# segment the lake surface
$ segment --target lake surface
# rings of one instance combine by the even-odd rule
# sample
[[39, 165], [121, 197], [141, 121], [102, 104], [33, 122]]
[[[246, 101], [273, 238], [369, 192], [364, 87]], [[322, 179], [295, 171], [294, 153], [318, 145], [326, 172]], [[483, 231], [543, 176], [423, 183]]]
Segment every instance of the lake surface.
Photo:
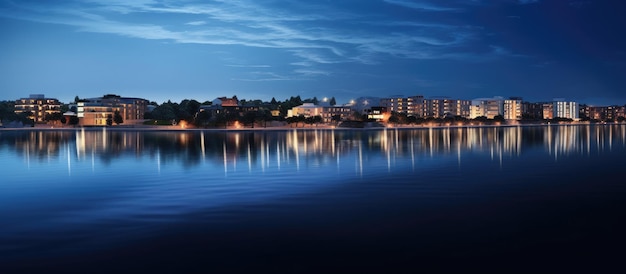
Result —
[[198, 131], [129, 131], [106, 129], [48, 130], [0, 130], [0, 273], [74, 272], [78, 273], [163, 272], [173, 273], [204, 272], [225, 273], [229, 272], [320, 273], [388, 273], [482, 269], [503, 272], [552, 272], [584, 270], [604, 273], [622, 269], [626, 245], [626, 125], [554, 125], [548, 126], [340, 130]]

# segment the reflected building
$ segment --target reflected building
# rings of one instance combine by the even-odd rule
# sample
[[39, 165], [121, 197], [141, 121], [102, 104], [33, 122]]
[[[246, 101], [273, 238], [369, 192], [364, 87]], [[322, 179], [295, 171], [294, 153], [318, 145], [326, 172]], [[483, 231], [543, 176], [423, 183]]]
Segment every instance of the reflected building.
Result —
[[59, 156], [66, 150], [72, 157], [72, 161], [93, 161], [97, 158], [106, 163], [120, 157], [131, 155], [135, 157], [157, 157], [160, 166], [173, 162], [180, 162], [186, 165], [195, 165], [207, 161], [224, 166], [227, 171], [242, 165], [252, 168], [257, 167], [263, 168], [296, 165], [314, 165], [355, 161], [356, 166], [363, 167], [365, 161], [379, 159], [386, 161], [389, 169], [398, 159], [410, 159], [413, 164], [423, 157], [454, 156], [461, 162], [463, 153], [483, 153], [499, 159], [518, 155], [532, 149], [539, 149], [558, 159], [559, 155], [574, 153], [588, 153], [610, 148], [616, 144], [626, 145], [626, 124], [604, 125], [561, 125], [539, 126], [474, 127], [405, 129], [346, 130], [318, 129], [314, 130], [248, 131], [225, 132], [211, 131], [187, 131], [173, 132], [151, 131], [144, 132], [103, 129], [89, 129], [54, 131], [10, 131], [0, 135], [0, 146], [19, 151], [28, 161], [36, 159], [42, 160]]

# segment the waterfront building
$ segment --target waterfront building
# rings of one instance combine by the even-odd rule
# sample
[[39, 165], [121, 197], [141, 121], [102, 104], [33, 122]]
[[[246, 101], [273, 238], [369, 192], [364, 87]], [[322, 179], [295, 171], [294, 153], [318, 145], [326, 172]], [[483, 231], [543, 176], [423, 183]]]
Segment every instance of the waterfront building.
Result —
[[107, 125], [107, 120], [114, 116], [115, 112], [119, 112], [125, 123], [134, 123], [144, 119], [144, 116], [147, 111], [147, 107], [149, 103], [147, 99], [138, 98], [122, 97], [118, 95], [108, 94], [101, 97], [84, 99], [77, 102], [77, 116], [79, 119], [79, 124], [85, 126], [102, 126]]
[[339, 120], [347, 120], [352, 114], [352, 110], [349, 105], [343, 105], [333, 106], [327, 105], [329, 106], [323, 106], [321, 116], [322, 116], [322, 120], [324, 123], [328, 123], [334, 121], [333, 117], [338, 117]]
[[406, 114], [407, 116], [411, 116], [422, 117], [424, 110], [424, 96], [420, 95], [406, 97], [399, 95], [393, 96], [380, 99], [380, 105], [389, 111], [389, 112]]
[[470, 101], [468, 100], [451, 99], [447, 97], [434, 97], [432, 98], [424, 99], [422, 103], [421, 110], [421, 114], [417, 117], [426, 117], [439, 118], [459, 116], [460, 117], [466, 118], [470, 116]]
[[53, 98], [46, 98], [44, 94], [32, 94], [27, 98], [21, 98], [15, 101], [15, 113], [19, 114], [22, 113], [27, 113], [30, 115], [27, 117], [37, 123], [43, 123], [47, 120], [47, 116], [61, 113], [61, 103], [57, 99]]
[[495, 117], [499, 115], [504, 116], [504, 98], [498, 96], [491, 98], [479, 98], [471, 100], [471, 109], [470, 118], [472, 119], [483, 116], [489, 119], [493, 119]]
[[551, 119], [555, 118], [554, 113], [554, 103], [544, 102], [542, 104], [541, 102], [542, 108], [542, 118], [545, 119]]
[[313, 103], [303, 103], [302, 105], [294, 107], [288, 111], [287, 117], [292, 117], [303, 116], [306, 118], [316, 116], [322, 116], [323, 108], [322, 106], [316, 105]]
[[199, 108], [199, 112], [209, 112], [211, 117], [217, 117], [217, 115], [240, 116], [242, 115], [242, 111], [239, 100], [235, 96], [231, 98], [225, 97], [219, 97], [213, 100], [210, 105], [201, 105]]
[[381, 121], [385, 121], [389, 116], [387, 115], [388, 113], [385, 107], [371, 107], [366, 115], [367, 115], [367, 119], [369, 119], [374, 120], [379, 122]]
[[593, 121], [615, 121], [621, 118], [621, 119], [625, 118], [625, 106], [618, 106], [614, 105], [608, 106], [598, 106], [580, 105], [579, 110], [579, 114], [581, 119], [587, 119]]
[[553, 102], [553, 118], [563, 118], [575, 120], [579, 120], [579, 112], [578, 103], [571, 101], [566, 101], [561, 98], [556, 98]]
[[350, 101], [348, 105], [352, 110], [357, 112], [362, 115], [366, 115], [372, 111], [372, 108], [378, 107], [382, 107], [381, 102], [383, 99], [379, 97], [360, 97], [358, 98]]
[[543, 103], [529, 102], [522, 102], [522, 117], [525, 119], [535, 120], [539, 120], [543, 119]]
[[511, 97], [508, 99], [504, 100], [503, 109], [503, 115], [504, 119], [509, 120], [521, 120], [522, 118], [522, 98], [520, 97]]
[[303, 103], [302, 105], [294, 107], [288, 110], [287, 118], [292, 117], [302, 116], [306, 118], [317, 116], [321, 117], [323, 123], [328, 123], [333, 122], [335, 116], [338, 116], [339, 120], [348, 120], [353, 111], [350, 105], [340, 105], [332, 106], [327, 103], [322, 103], [322, 105], [317, 105], [313, 103]]

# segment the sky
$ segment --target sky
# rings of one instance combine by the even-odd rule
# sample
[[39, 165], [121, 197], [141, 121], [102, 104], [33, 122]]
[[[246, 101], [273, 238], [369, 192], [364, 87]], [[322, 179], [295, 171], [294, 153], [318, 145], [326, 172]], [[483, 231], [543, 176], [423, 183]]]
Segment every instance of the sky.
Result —
[[69, 104], [77, 96], [84, 99], [109, 94], [144, 98], [158, 103], [194, 99], [204, 103], [219, 97], [236, 95], [239, 99], [284, 100], [298, 95], [304, 98], [335, 97], [339, 104], [364, 96], [407, 96], [422, 95], [427, 98], [445, 96], [455, 99], [517, 96], [531, 102], [549, 101], [558, 98], [594, 105], [626, 104], [626, 2], [610, 0], [571, 1], [567, 0], [230, 0], [197, 1], [105, 0], [62, 1], [0, 0], [0, 100], [13, 100], [35, 94], [43, 94]]

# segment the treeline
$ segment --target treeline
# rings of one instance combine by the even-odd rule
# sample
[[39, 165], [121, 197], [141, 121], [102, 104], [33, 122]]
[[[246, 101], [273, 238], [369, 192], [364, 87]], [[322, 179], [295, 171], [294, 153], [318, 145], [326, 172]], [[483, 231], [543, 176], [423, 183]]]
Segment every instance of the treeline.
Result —
[[0, 124], [5, 125], [12, 123], [20, 123], [24, 125], [34, 125], [34, 121], [28, 118], [30, 114], [28, 113], [15, 113], [15, 101], [0, 101]]
[[[149, 120], [145, 124], [159, 124], [163, 125], [176, 124], [183, 122], [194, 125], [198, 127], [219, 127], [228, 125], [238, 122], [245, 126], [253, 127], [259, 124], [265, 125], [270, 121], [285, 121], [285, 117], [289, 110], [304, 103], [312, 103], [317, 104], [320, 102], [316, 97], [303, 99], [299, 96], [292, 96], [284, 101], [280, 101], [273, 98], [269, 101], [239, 99], [239, 105], [236, 110], [226, 110], [216, 113], [205, 111], [200, 111], [201, 106], [211, 106], [212, 102], [209, 101], [201, 102], [191, 99], [185, 99], [178, 103], [169, 100], [159, 105], [155, 102], [149, 103], [155, 107], [152, 112], [146, 113], [145, 118]], [[331, 106], [337, 103], [333, 96], [328, 102]], [[273, 116], [271, 111], [279, 111], [279, 116]], [[319, 123], [317, 119], [314, 121], [303, 121], [301, 122]], [[233, 99], [238, 99], [234, 95]], [[289, 120], [288, 122], [297, 122]]]

